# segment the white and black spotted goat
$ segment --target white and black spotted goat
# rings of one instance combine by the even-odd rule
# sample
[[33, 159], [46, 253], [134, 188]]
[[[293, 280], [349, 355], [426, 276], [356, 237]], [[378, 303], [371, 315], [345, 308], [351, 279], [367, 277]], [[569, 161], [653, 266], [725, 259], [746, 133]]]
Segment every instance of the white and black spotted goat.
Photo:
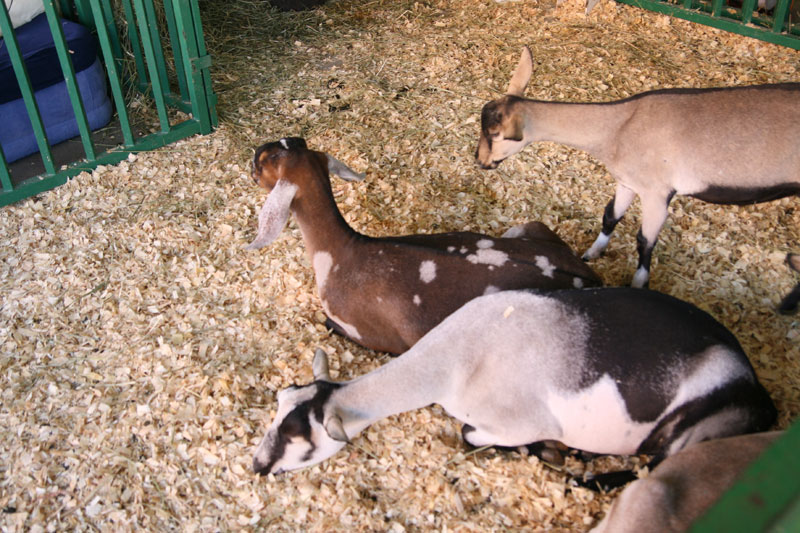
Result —
[[463, 424], [463, 437], [472, 446], [494, 445], [512, 447], [545, 441], [559, 441], [572, 448], [603, 454], [647, 453], [665, 457], [697, 441], [768, 429], [776, 419], [776, 411], [735, 337], [708, 314], [687, 303], [654, 291], [626, 288], [543, 291], [505, 291], [475, 298], [443, 321], [404, 354], [372, 372], [347, 382], [331, 382], [325, 353], [318, 349], [314, 362], [314, 383], [280, 391], [277, 414], [254, 455], [253, 469], [260, 474], [276, 473], [312, 465], [331, 456], [369, 425], [385, 417], [437, 403]]
[[[800, 137], [795, 133], [800, 120], [800, 83], [708, 89], [681, 89], [650, 91], [622, 100], [603, 103], [566, 103], [538, 101], [522, 98], [532, 74], [531, 52], [526, 46], [504, 97], [486, 104], [482, 111], [482, 129], [475, 157], [482, 168], [491, 169], [532, 142], [553, 141], [584, 150], [603, 163], [616, 182], [615, 196], [606, 207], [600, 235], [584, 255], [585, 260], [595, 258], [603, 252], [615, 227], [637, 195], [642, 203], [642, 224], [637, 236], [639, 260], [632, 286], [642, 287], [648, 284], [652, 252], [659, 233], [668, 215], [668, 204], [674, 195], [687, 195], [712, 203], [744, 205], [772, 200], [800, 193]], [[792, 311], [790, 302], [783, 302], [782, 311]]]
[[281, 232], [291, 211], [298, 221], [315, 274], [319, 295], [332, 328], [363, 346], [396, 354], [406, 350], [435, 325], [470, 299], [489, 292], [518, 288], [556, 289], [600, 285], [602, 280], [545, 224], [535, 222], [511, 228], [500, 238], [465, 232], [373, 238], [357, 233], [346, 223], [336, 206], [331, 189], [329, 171], [348, 179], [364, 178], [329, 155], [308, 149], [303, 138], [288, 138], [261, 146], [256, 150], [252, 174], [255, 181], [271, 191], [260, 213], [258, 235], [249, 248], [258, 248], [272, 242]]
[[739, 477], [749, 464], [758, 458], [784, 432], [772, 431], [712, 440], [693, 445], [668, 458], [646, 477], [635, 481], [619, 495], [603, 520], [590, 533], [681, 533], [689, 530], [693, 522], [701, 517]]

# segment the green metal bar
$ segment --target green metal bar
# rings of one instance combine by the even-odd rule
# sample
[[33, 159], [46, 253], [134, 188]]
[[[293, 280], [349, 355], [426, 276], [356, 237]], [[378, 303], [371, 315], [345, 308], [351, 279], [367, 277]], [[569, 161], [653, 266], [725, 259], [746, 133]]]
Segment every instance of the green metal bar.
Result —
[[188, 0], [170, 0], [175, 2], [178, 16], [176, 20], [181, 38], [180, 42], [185, 64], [191, 65], [190, 77], [188, 83], [191, 99], [193, 117], [201, 122], [201, 131], [207, 133], [211, 131], [216, 122], [214, 97], [209, 80], [209, 70], [212, 59], [205, 52], [203, 43], [202, 28], [199, 24], [196, 1], [192, 3]]
[[140, 43], [140, 39], [137, 28], [136, 19], [131, 0], [123, 0], [122, 2], [125, 15], [128, 37], [136, 68], [136, 84], [141, 90], [145, 90], [148, 85], [148, 76]]
[[773, 22], [772, 31], [776, 33], [782, 32], [786, 23], [787, 23], [790, 0], [779, 0], [773, 12]]
[[89, 0], [72, 0], [75, 10], [75, 15], [78, 22], [87, 27], [94, 28], [95, 24], [88, 1]]
[[[158, 71], [160, 81], [163, 90], [161, 92], [165, 95], [170, 93], [168, 76], [159, 27], [158, 18], [155, 11], [154, 0], [141, 0], [147, 16], [148, 23], [148, 27], [153, 45], [153, 49], [156, 67]], [[151, 74], [151, 81], [153, 77]]]
[[91, 171], [99, 165], [113, 165], [123, 160], [132, 152], [147, 151], [157, 149], [189, 136], [199, 133], [199, 121], [189, 120], [175, 125], [168, 133], [156, 133], [140, 139], [134, 150], [109, 151], [102, 154], [93, 162], [77, 162], [53, 176], [43, 180], [39, 177], [33, 177], [18, 185], [14, 190], [0, 193], [0, 207], [11, 204], [37, 194], [57, 187], [65, 183], [71, 178], [85, 171]]
[[[142, 0], [134, 0], [135, 7], [148, 69], [150, 76], [152, 88], [152, 95], [155, 100], [162, 132], [169, 132], [169, 123], [164, 93], [165, 95], [164, 87], [166, 80], [160, 76], [160, 70], [157, 65], [156, 56], [155, 45], [153, 41], [153, 36], [150, 30], [151, 21], [148, 20], [144, 5]], [[153, 26], [156, 21], [152, 21]]]
[[55, 174], [55, 167], [46, 134], [24, 61], [21, 54], [16, 36], [13, 30], [5, 3], [0, 0], [0, 28], [3, 34], [3, 40], [8, 48], [9, 55], [16, 78], [19, 84], [26, 110], [32, 125], [33, 129], [46, 171], [50, 174]]
[[798, 511], [797, 505], [800, 500], [800, 456], [797, 452], [800, 444], [800, 423], [796, 422], [764, 454], [748, 467], [733, 487], [723, 495], [717, 503], [690, 529], [690, 533], [716, 533], [793, 532], [800, 531], [800, 522], [796, 521]]
[[0, 145], [0, 184], [2, 184], [2, 189], [7, 192], [13, 191], [14, 189], [10, 176], [6, 159], [3, 151]]
[[116, 35], [116, 27], [111, 19], [111, 28], [107, 27], [109, 23], [100, 0], [90, 0], [92, 10], [96, 23], [96, 28], [108, 75], [111, 89], [124, 141], [125, 146], [132, 147], [135, 142], [125, 102], [118, 62], [114, 56], [113, 45], [109, 35], [109, 30]]
[[198, 61], [197, 68], [201, 68], [202, 78], [206, 96], [205, 101], [210, 117], [210, 126], [208, 130], [201, 130], [205, 133], [210, 133], [213, 127], [218, 126], [218, 117], [216, 111], [217, 96], [213, 91], [210, 69], [211, 63], [211, 56], [209, 55], [206, 47], [201, 17], [197, 0], [190, 0], [190, 5], [194, 23], [194, 41], [197, 45], [198, 60], [204, 62], [205, 66], [201, 67]]
[[91, 138], [91, 130], [89, 126], [79, 88], [77, 82], [73, 65], [67, 49], [66, 41], [60, 19], [56, 13], [53, 0], [44, 1], [45, 11], [53, 38], [56, 50], [65, 80], [67, 89], [87, 159], [91, 160], [95, 159], [95, 151], [93, 142]]
[[163, 4], [170, 38], [177, 77], [178, 86], [181, 97], [185, 100], [190, 99], [187, 81], [187, 74], [185, 68], [183, 54], [181, 54], [182, 42], [179, 38], [179, 34], [176, 26], [175, 13], [172, 0], [164, 0]]
[[753, 15], [754, 10], [756, 6], [756, 0], [744, 0], [742, 7], [742, 23], [747, 24], [751, 22]]
[[736, 21], [713, 17], [709, 14], [696, 11], [688, 11], [679, 6], [655, 0], [617, 0], [618, 2], [642, 8], [714, 27], [720, 29], [795, 49], [800, 51], [800, 38], [796, 37], [794, 30], [790, 33], [777, 33], [750, 25], [746, 26]]

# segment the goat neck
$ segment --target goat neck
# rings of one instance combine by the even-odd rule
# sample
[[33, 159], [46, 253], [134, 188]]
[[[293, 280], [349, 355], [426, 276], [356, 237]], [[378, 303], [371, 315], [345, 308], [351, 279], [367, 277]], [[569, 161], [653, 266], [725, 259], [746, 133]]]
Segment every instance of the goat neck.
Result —
[[327, 164], [327, 156], [322, 152], [309, 151], [308, 169], [294, 173], [293, 182], [299, 187], [292, 206], [292, 211], [302, 232], [309, 258], [319, 249], [341, 249], [346, 247], [360, 235], [349, 226], [338, 209], [333, 194]]
[[431, 357], [432, 353], [446, 353], [448, 346], [447, 337], [433, 338], [424, 337], [401, 357], [396, 358], [369, 373], [348, 382], [334, 392], [331, 399], [342, 419], [347, 435], [351, 438], [367, 427], [379, 420], [397, 414], [422, 408], [441, 401], [447, 394], [453, 370], [446, 357]]

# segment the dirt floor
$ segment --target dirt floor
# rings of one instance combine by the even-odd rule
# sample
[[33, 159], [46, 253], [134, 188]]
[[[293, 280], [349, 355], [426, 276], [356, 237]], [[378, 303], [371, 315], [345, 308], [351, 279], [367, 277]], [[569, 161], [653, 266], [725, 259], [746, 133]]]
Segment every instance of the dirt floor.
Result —
[[[291, 384], [310, 382], [313, 350], [320, 346], [330, 354], [334, 379], [347, 379], [365, 373], [390, 359], [328, 333], [300, 233], [293, 220], [275, 244], [256, 252], [242, 249], [255, 235], [258, 211], [266, 196], [247, 175], [254, 146], [294, 134], [368, 175], [364, 183], [333, 182], [338, 204], [352, 227], [371, 236], [468, 229], [498, 235], [513, 223], [542, 220], [581, 253], [592, 243], [614, 186], [603, 166], [583, 153], [550, 143], [535, 144], [493, 172], [479, 170], [473, 161], [482, 104], [503, 92], [523, 44], [532, 47], [536, 69], [527, 96], [562, 101], [607, 101], [655, 88], [737, 85], [800, 80], [800, 52], [606, 1], [586, 17], [579, 1], [409, 0], [341, 0], [309, 12], [278, 14], [259, 1], [201, 2], [220, 118], [219, 130], [79, 176], [60, 188], [0, 210], [0, 397], [0, 531], [421, 531], [586, 531], [602, 517], [614, 497], [567, 486], [567, 474], [602, 466], [570, 460], [560, 472], [518, 452], [467, 452], [456, 423], [435, 406], [383, 420], [365, 431], [345, 450], [316, 467], [276, 477], [256, 477], [250, 469], [252, 454], [276, 410], [275, 392]], [[786, 252], [800, 245], [800, 211], [794, 198], [752, 207], [722, 207], [677, 197], [655, 253], [651, 287], [690, 301], [715, 316], [738, 336], [779, 409], [779, 427], [786, 427], [800, 412], [800, 331], [797, 318], [777, 315], [775, 305], [797, 280], [783, 263]], [[592, 264], [610, 286], [628, 284], [636, 265], [635, 234], [641, 217], [636, 203], [616, 232], [606, 255]]]

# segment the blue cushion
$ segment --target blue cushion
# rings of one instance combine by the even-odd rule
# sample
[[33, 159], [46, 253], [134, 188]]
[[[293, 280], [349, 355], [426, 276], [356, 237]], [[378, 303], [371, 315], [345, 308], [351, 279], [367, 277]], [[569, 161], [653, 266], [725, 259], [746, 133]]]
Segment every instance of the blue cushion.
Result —
[[[65, 80], [36, 92], [35, 96], [45, 128], [49, 144], [53, 145], [79, 135], [79, 131], [70, 102]], [[0, 144], [9, 163], [38, 151], [38, 146], [22, 97], [10, 102], [0, 104]], [[107, 94], [105, 72], [99, 59], [95, 58], [93, 64], [76, 75], [89, 125], [92, 130], [100, 128], [108, 123], [112, 114], [112, 104]]]
[[[23, 58], [25, 62], [34, 92], [60, 82], [64, 79], [51, 32], [44, 12], [27, 23], [14, 29]], [[62, 19], [61, 23], [75, 72], [80, 72], [94, 63], [97, 55], [97, 45], [95, 37], [82, 25]], [[0, 104], [22, 97], [11, 62], [5, 39], [0, 39]]]

